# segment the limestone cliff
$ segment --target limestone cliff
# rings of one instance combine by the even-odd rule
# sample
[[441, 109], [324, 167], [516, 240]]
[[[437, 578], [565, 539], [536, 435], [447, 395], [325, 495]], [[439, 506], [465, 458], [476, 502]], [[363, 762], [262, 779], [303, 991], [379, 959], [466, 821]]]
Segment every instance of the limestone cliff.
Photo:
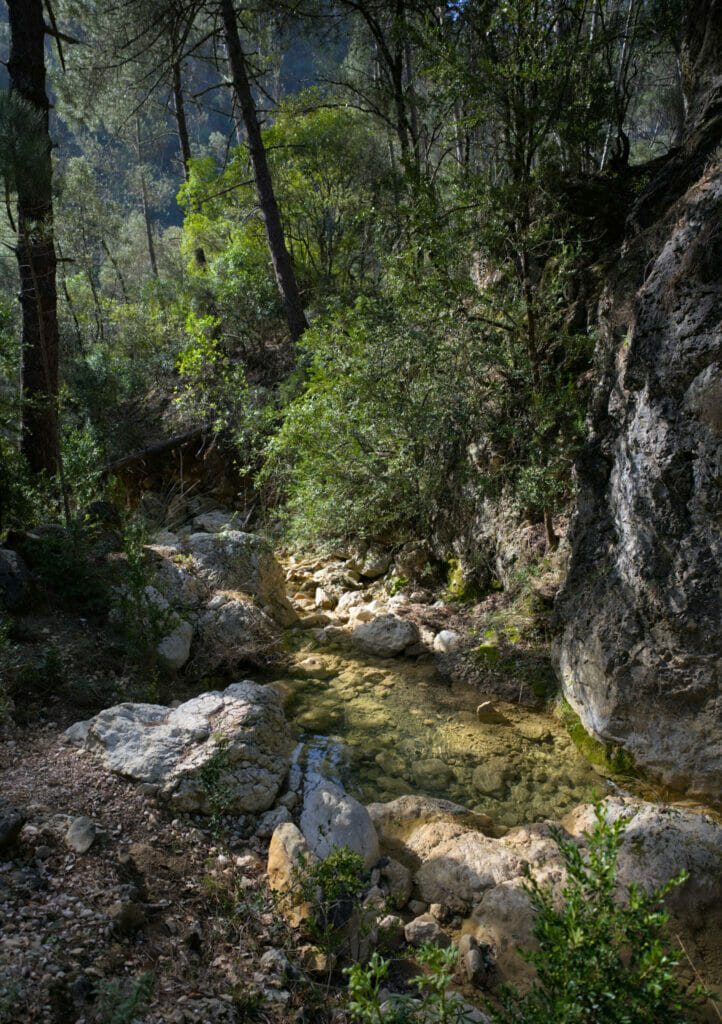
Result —
[[619, 260], [600, 303], [599, 382], [590, 414], [590, 438], [578, 465], [578, 503], [571, 529], [568, 574], [556, 604], [555, 664], [567, 698], [591, 733], [628, 751], [639, 765], [671, 788], [722, 803], [722, 445], [722, 13], [716, 0], [699, 0], [689, 19], [682, 56], [689, 118], [685, 144], [662, 165], [630, 216]]

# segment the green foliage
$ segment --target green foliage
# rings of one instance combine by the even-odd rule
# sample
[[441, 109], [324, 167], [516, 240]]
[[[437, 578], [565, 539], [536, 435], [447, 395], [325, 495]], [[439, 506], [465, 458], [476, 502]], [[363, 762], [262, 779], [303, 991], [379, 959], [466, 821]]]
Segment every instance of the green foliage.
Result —
[[694, 997], [688, 996], [674, 973], [679, 961], [663, 932], [668, 916], [664, 908], [664, 897], [687, 879], [685, 871], [650, 893], [633, 882], [620, 899], [617, 881], [617, 858], [629, 818], [608, 822], [603, 804], [597, 804], [595, 829], [589, 834], [586, 855], [576, 843], [554, 834], [569, 878], [562, 893], [563, 903], [561, 910], [551, 890], [530, 879], [526, 887], [537, 914], [533, 931], [540, 947], [523, 955], [536, 969], [538, 979], [525, 997], [510, 989], [504, 992], [503, 1009], [494, 1013], [496, 1024], [637, 1024], [686, 1024], [693, 1019]]
[[392, 177], [387, 146], [367, 115], [347, 107], [329, 107], [315, 90], [309, 90], [286, 100], [277, 114], [273, 125], [264, 135], [276, 184], [278, 202], [283, 212], [290, 246], [301, 281], [316, 292], [342, 294], [378, 276], [379, 265], [374, 243], [384, 232], [383, 217], [379, 215], [392, 196]]
[[102, 456], [95, 429], [87, 423], [81, 426], [64, 430], [62, 438], [62, 449], [64, 473], [73, 508], [77, 510], [84, 510], [101, 494], [101, 478]]
[[338, 931], [352, 914], [367, 883], [368, 875], [360, 855], [349, 848], [334, 846], [325, 859], [312, 864], [301, 856], [294, 870], [293, 885], [297, 895], [310, 909], [308, 925], [314, 938], [325, 952], [329, 953], [337, 950], [342, 941]]
[[216, 735], [213, 753], [209, 759], [201, 766], [199, 773], [201, 783], [206, 793], [211, 815], [210, 821], [212, 829], [216, 832], [220, 832], [223, 815], [227, 814], [233, 794], [233, 786], [226, 776], [230, 769], [230, 763], [228, 751], [230, 743], [227, 737]]
[[145, 1008], [151, 997], [154, 985], [153, 974], [145, 973], [133, 979], [123, 978], [103, 979], [98, 982], [96, 989], [96, 1006], [101, 1024], [131, 1024]]
[[358, 299], [351, 308], [336, 303], [302, 338], [310, 361], [307, 384], [301, 396], [289, 405], [283, 425], [270, 444], [262, 481], [274, 475], [288, 491], [293, 533], [299, 541], [320, 537], [337, 538], [355, 534], [369, 537], [394, 531], [424, 534], [430, 527], [451, 472], [460, 464], [465, 439], [474, 428], [473, 340], [461, 329], [451, 333], [447, 311], [435, 304], [435, 296], [418, 291], [413, 305], [393, 307], [377, 299]]
[[375, 950], [366, 965], [356, 963], [345, 971], [348, 977], [348, 1007], [353, 1019], [364, 1024], [393, 1024], [397, 1021], [408, 1019], [401, 1014], [397, 1015], [394, 1009], [388, 1009], [388, 1004], [382, 1007], [379, 1002], [379, 992], [388, 973], [390, 962], [379, 955]]
[[122, 542], [124, 557], [119, 580], [114, 592], [114, 603], [118, 613], [118, 623], [127, 655], [133, 662], [147, 660], [149, 654], [161, 638], [171, 632], [177, 622], [177, 617], [152, 586], [152, 575], [149, 571], [145, 556], [146, 528], [142, 520], [133, 517], [125, 523]]
[[446, 588], [444, 593], [445, 599], [449, 601], [463, 603], [476, 600], [481, 596], [479, 588], [464, 570], [459, 558], [451, 557], [449, 561]]
[[29, 183], [46, 173], [45, 163], [48, 158], [48, 144], [43, 114], [34, 104], [16, 92], [9, 92], [3, 89], [0, 93], [0, 176], [9, 192], [16, 191], [20, 182], [27, 188]]
[[29, 552], [44, 585], [60, 603], [95, 613], [104, 613], [108, 609], [110, 598], [110, 577], [104, 562], [93, 552], [94, 527], [79, 520], [72, 520], [67, 527], [56, 526], [50, 533], [41, 533], [37, 539], [31, 539]]
[[348, 977], [348, 1007], [353, 1019], [364, 1024], [441, 1024], [462, 1024], [467, 1018], [467, 1010], [457, 995], [448, 992], [458, 953], [454, 946], [443, 949], [432, 943], [424, 943], [415, 953], [416, 958], [427, 970], [412, 982], [418, 990], [417, 998], [409, 994], [395, 995], [380, 1004], [379, 993], [388, 974], [390, 963], [375, 951], [366, 965], [356, 964], [344, 971]]
[[240, 420], [244, 418], [246, 382], [242, 365], [232, 360], [224, 348], [218, 336], [219, 320], [211, 316], [200, 317], [191, 312], [187, 317], [185, 330], [187, 343], [179, 355], [177, 366], [180, 384], [176, 392], [176, 404], [184, 418], [191, 422], [205, 421], [218, 433], [227, 434], [238, 429]]

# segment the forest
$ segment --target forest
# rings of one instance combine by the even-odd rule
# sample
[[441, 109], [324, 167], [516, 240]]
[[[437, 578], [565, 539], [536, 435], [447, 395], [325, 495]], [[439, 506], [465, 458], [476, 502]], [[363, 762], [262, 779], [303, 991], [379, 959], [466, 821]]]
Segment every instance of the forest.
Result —
[[[274, 520], [281, 513], [292, 537], [319, 543], [354, 536], [400, 541], [441, 531], [448, 543], [467, 493], [503, 494], [529, 517], [545, 520], [553, 547], [553, 515], [569, 504], [589, 389], [595, 333], [585, 309], [634, 194], [641, 191], [655, 163], [681, 140], [680, 13], [667, 3], [475, 4], [378, 3], [229, 5], [138, 1], [118, 4], [65, 3], [29, 22], [28, 5], [9, 5], [10, 85], [2, 111], [5, 255], [2, 266], [2, 526], [6, 529], [66, 513], [76, 518], [99, 490], [100, 470], [122, 457], [195, 427], [213, 435]], [[38, 289], [47, 288], [42, 317], [34, 317], [29, 297], [17, 303], [15, 248], [21, 265], [37, 262]], [[47, 67], [27, 81], [21, 68], [30, 45]]]
[[719, 525], [722, 521], [722, 0], [8, 0], [0, 5], [0, 828], [0, 1024], [711, 1024], [722, 1019], [722, 599]]

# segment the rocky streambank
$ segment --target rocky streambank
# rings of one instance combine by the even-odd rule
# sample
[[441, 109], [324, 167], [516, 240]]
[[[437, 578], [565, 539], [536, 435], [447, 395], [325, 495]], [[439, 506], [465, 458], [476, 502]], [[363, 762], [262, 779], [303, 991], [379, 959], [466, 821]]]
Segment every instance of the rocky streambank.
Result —
[[[157, 978], [143, 1019], [150, 1024], [240, 1020], [251, 1003], [280, 1024], [312, 1005], [345, 961], [366, 958], [375, 947], [403, 965], [413, 962], [413, 948], [427, 939], [460, 947], [455, 987], [471, 1007], [505, 980], [527, 985], [531, 976], [516, 947], [530, 943], [533, 912], [523, 887], [526, 873], [558, 889], [564, 882], [563, 866], [549, 820], [509, 829], [459, 804], [413, 795], [364, 806], [331, 780], [294, 770], [277, 690], [247, 682], [196, 698], [176, 708], [127, 704], [108, 710], [60, 735], [53, 725], [0, 746], [3, 804], [0, 864], [0, 933], [3, 1020], [92, 1024], [108, 986], [136, 984], [145, 971]], [[606, 799], [606, 818], [630, 817], [619, 863], [621, 884], [632, 881], [651, 889], [686, 869], [691, 877], [670, 899], [674, 934], [708, 984], [719, 984], [720, 888], [722, 884], [722, 827], [704, 814], [620, 798]], [[368, 872], [357, 913], [346, 918], [334, 959], [309, 936], [295, 886], [299, 853], [308, 866], [325, 859], [339, 846], [357, 851]], [[593, 821], [592, 807], [581, 804], [555, 826], [581, 846]], [[259, 764], [267, 775], [260, 789], [254, 772]]]

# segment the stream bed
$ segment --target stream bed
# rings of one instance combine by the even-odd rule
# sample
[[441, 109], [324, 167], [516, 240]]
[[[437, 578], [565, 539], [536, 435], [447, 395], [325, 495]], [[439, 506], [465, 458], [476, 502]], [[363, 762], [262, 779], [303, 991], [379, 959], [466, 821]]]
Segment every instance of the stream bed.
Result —
[[274, 682], [283, 694], [286, 713], [298, 737], [297, 760], [300, 767], [338, 782], [363, 803], [389, 801], [409, 792], [450, 800], [491, 816], [497, 823], [508, 826], [561, 816], [579, 803], [609, 790], [609, 783], [592, 768], [575, 747], [563, 726], [552, 715], [494, 699], [498, 721], [479, 721], [476, 709], [486, 696], [475, 687], [446, 681], [439, 676], [433, 663], [369, 657], [346, 650], [302, 653], [288, 677]]

